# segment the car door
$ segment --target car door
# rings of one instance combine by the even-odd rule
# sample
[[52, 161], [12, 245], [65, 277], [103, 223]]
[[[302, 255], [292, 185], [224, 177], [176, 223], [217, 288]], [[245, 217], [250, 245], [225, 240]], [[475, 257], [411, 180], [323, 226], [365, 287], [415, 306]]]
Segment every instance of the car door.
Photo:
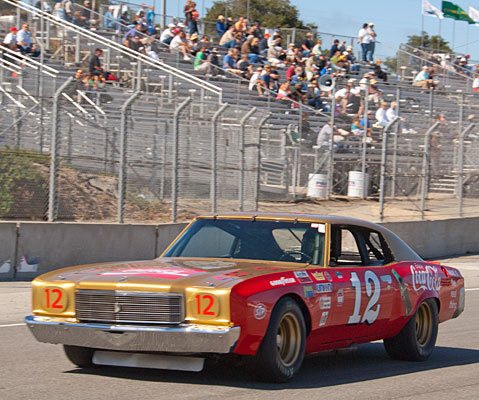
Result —
[[331, 225], [331, 240], [329, 273], [333, 278], [333, 296], [332, 323], [337, 329], [335, 333], [336, 340], [373, 337], [386, 330], [393, 308], [394, 288], [390, 265], [392, 261], [392, 254], [384, 239], [380, 233], [366, 228], [347, 225]]

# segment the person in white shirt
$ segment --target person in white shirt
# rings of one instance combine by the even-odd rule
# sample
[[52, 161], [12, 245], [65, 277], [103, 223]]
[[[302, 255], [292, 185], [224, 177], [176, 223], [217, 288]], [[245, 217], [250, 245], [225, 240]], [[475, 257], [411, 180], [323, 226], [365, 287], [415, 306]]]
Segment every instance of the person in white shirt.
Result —
[[40, 54], [40, 50], [35, 48], [31, 38], [31, 33], [29, 29], [29, 25], [25, 23], [22, 25], [22, 29], [17, 33], [16, 37], [17, 47], [18, 45], [22, 54], [30, 54], [35, 57]]
[[376, 112], [375, 117], [377, 121], [377, 125], [378, 124], [382, 126], [386, 126], [387, 125], [389, 121], [387, 117], [387, 104], [386, 102], [382, 102], [380, 107]]
[[368, 47], [368, 61], [372, 63], [375, 60], [373, 59], [375, 48], [375, 43], [377, 34], [374, 30], [374, 22], [373, 24], [372, 22], [368, 24], [367, 33], [369, 35], [369, 39], [370, 41]]
[[397, 115], [397, 110], [396, 112], [397, 104], [396, 102], [391, 102], [390, 107], [386, 112], [386, 117], [388, 121], [392, 121]]
[[7, 47], [12, 50], [17, 50], [16, 39], [16, 37], [18, 30], [16, 27], [12, 27], [11, 26], [10, 31], [5, 37], [3, 41], [3, 44]]
[[368, 25], [366, 22], [360, 30], [359, 29], [358, 38], [358, 42], [361, 46], [362, 60], [363, 62], [367, 62], [367, 55], [369, 50], [369, 46], [371, 39], [371, 38], [368, 32]]

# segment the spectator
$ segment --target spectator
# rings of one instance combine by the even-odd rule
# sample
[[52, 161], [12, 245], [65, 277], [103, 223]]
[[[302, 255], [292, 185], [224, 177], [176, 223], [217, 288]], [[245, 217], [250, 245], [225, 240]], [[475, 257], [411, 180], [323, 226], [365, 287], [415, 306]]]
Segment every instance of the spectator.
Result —
[[235, 31], [234, 26], [231, 26], [223, 35], [220, 40], [219, 43], [220, 46], [225, 47], [226, 43], [231, 42], [229, 41], [234, 40], [235, 36]]
[[136, 15], [140, 16], [143, 15], [143, 16], [147, 14], [148, 10], [147, 5], [145, 3], [141, 3], [140, 6], [141, 8], [138, 9], [136, 13]]
[[387, 116], [387, 103], [385, 102], [381, 102], [381, 105], [376, 112], [375, 116], [377, 123], [377, 125], [379, 125], [382, 127], [384, 127], [390, 122]]
[[220, 38], [225, 34], [226, 30], [225, 22], [225, 18], [223, 15], [219, 15], [217, 19], [216, 26], [216, 30], [219, 38]]
[[192, 6], [194, 6], [195, 8], [192, 13], [192, 19], [190, 23], [189, 30], [190, 35], [199, 32], [198, 27], [199, 16], [199, 12], [196, 10], [196, 3], [194, 2], [192, 2]]
[[358, 38], [358, 42], [361, 46], [362, 61], [367, 63], [367, 57], [369, 50], [369, 45], [371, 41], [371, 38], [368, 31], [368, 25], [366, 22], [360, 30], [359, 29]]
[[383, 71], [381, 67], [382, 60], [380, 59], [382, 58], [378, 58], [375, 63], [374, 68], [374, 72], [376, 77], [377, 77], [385, 82], [387, 82], [388, 77], [386, 72]]
[[316, 64], [311, 64], [311, 65], [308, 69], [308, 66], [306, 66], [306, 79], [310, 82], [316, 80], [318, 80], [320, 77], [320, 73], [318, 68]]
[[106, 81], [108, 73], [102, 67], [100, 58], [102, 54], [102, 49], [98, 48], [94, 51], [96, 52], [91, 56], [90, 61], [89, 68], [90, 76], [94, 81], [98, 81], [99, 80], [104, 83]]
[[127, 28], [130, 24], [128, 13], [128, 11], [124, 11], [121, 16], [120, 15], [119, 21], [122, 26], [121, 25], [121, 30], [122, 32], [126, 32], [128, 30]]
[[339, 40], [337, 39], [335, 39], [332, 46], [330, 50], [330, 57], [331, 57], [335, 55], [339, 52], [340, 55], [341, 53], [341, 52], [339, 48]]
[[147, 23], [149, 26], [153, 26], [155, 21], [155, 18], [154, 5], [150, 5], [146, 15], [147, 15]]
[[368, 46], [369, 60], [370, 64], [374, 62], [374, 60], [375, 45], [377, 33], [374, 31], [374, 24], [375, 23], [371, 22], [368, 25], [367, 32], [370, 38], [370, 41]]
[[237, 66], [236, 59], [237, 49], [229, 49], [227, 54], [223, 57], [223, 69], [228, 72], [230, 72], [236, 75], [241, 75], [241, 71]]
[[267, 59], [270, 64], [277, 66], [284, 66], [283, 62], [286, 57], [286, 55], [281, 45], [281, 40], [282, 39], [278, 38], [274, 41], [274, 45], [269, 47]]
[[192, 34], [191, 30], [193, 29], [193, 19], [192, 14], [196, 7], [196, 5], [193, 1], [187, 0], [185, 5], [184, 8], [184, 12], [185, 20], [184, 18], [185, 23], [188, 28], [189, 35], [190, 34]]
[[193, 33], [190, 37], [190, 51], [193, 56], [197, 55], [196, 54], [195, 48], [198, 49], [200, 45], [199, 42], [199, 36], [197, 33]]
[[83, 4], [83, 8], [80, 11], [80, 19], [82, 24], [80, 26], [84, 27], [85, 28], [89, 28], [93, 20], [91, 20], [91, 9], [90, 0], [85, 0]]
[[302, 116], [301, 123], [298, 130], [300, 134], [301, 142], [301, 143], [304, 147], [311, 148], [315, 143], [314, 133], [308, 120], [308, 114], [306, 113], [302, 113]]
[[5, 37], [2, 43], [3, 47], [7, 47], [11, 50], [15, 50], [14, 51], [18, 49], [17, 44], [17, 35], [18, 29], [15, 27], [11, 27], [8, 34]]
[[250, 63], [249, 58], [247, 54], [242, 54], [241, 58], [238, 62], [237, 65], [238, 69], [240, 69], [243, 77], [249, 80], [253, 74], [254, 72], [253, 67]]
[[479, 90], [479, 75], [476, 74], [472, 84], [472, 89], [474, 93], [478, 92]]
[[341, 53], [344, 53], [346, 50], [346, 42], [344, 39], [339, 46], [339, 48], [338, 48]]
[[202, 44], [199, 50], [196, 54], [194, 64], [194, 70], [197, 71], [202, 72], [206, 74], [210, 74], [210, 71], [211, 67], [209, 62], [206, 57], [206, 45]]
[[363, 133], [365, 129], [367, 133], [367, 135], [368, 139], [369, 138], [368, 142], [369, 142], [373, 141], [372, 137], [371, 118], [372, 112], [370, 109], [367, 114], [367, 118], [366, 118], [363, 116], [360, 121], [360, 127]]
[[373, 102], [377, 105], [382, 101], [382, 91], [377, 87], [378, 81], [375, 79], [371, 79], [370, 82], [369, 88], [369, 92], [368, 101]]
[[22, 29], [16, 33], [16, 42], [22, 54], [30, 54], [34, 57], [39, 56], [40, 50], [35, 48], [35, 46], [32, 42], [31, 35], [29, 28], [29, 24], [26, 23], [22, 25]]
[[388, 121], [392, 121], [397, 115], [396, 108], [397, 110], [397, 103], [395, 102], [391, 102], [390, 105], [389, 109], [386, 112], [386, 117]]
[[329, 111], [329, 107], [324, 103], [323, 99], [324, 95], [321, 91], [318, 86], [317, 81], [312, 81], [310, 85], [308, 85], [307, 94], [306, 92], [307, 101], [307, 105], [308, 105], [316, 109], [316, 110], [320, 110]]
[[218, 52], [216, 48], [213, 48], [209, 55], [208, 55], [207, 59], [210, 64], [210, 72], [213, 76], [217, 74], [220, 67], [219, 57], [218, 56]]
[[228, 42], [224, 44], [224, 47], [229, 49], [236, 48], [241, 48], [242, 44], [242, 34], [240, 33], [236, 33], [233, 39]]
[[281, 100], [291, 100], [291, 82], [287, 80], [282, 84], [280, 86], [278, 90], [278, 95], [277, 93], [276, 99]]
[[184, 31], [180, 31], [172, 40], [170, 44], [170, 49], [176, 51], [180, 52], [183, 54], [183, 58], [185, 61], [189, 61], [190, 59], [189, 55], [188, 55], [190, 51], [190, 47], [186, 39], [186, 35]]
[[435, 86], [434, 82], [431, 78], [430, 74], [430, 70], [428, 66], [423, 66], [422, 71], [419, 72], [414, 79], [413, 83], [411, 84], [414, 86], [420, 87], [424, 89], [428, 89]]
[[263, 62], [259, 54], [259, 39], [255, 37], [251, 37], [250, 39], [246, 40], [243, 44], [241, 48], [241, 51], [242, 55], [247, 55], [249, 62], [253, 64], [257, 63], [261, 63]]
[[109, 6], [107, 11], [104, 15], [104, 25], [105, 29], [110, 30], [116, 30], [118, 26], [116, 22], [113, 14], [114, 8], [113, 6]]
[[257, 82], [263, 71], [263, 69], [262, 67], [258, 67], [251, 77], [249, 83], [248, 89], [251, 91], [255, 88]]
[[316, 42], [315, 46], [313, 47], [312, 52], [313, 53], [315, 57], [320, 57], [318, 56], [322, 55], [322, 48], [321, 50], [322, 40], [320, 39], [319, 38]]
[[304, 88], [302, 83], [299, 82], [295, 84], [294, 85], [291, 90], [291, 97], [295, 102], [300, 103], [306, 103], [306, 95], [304, 92]]
[[164, 30], [160, 36], [160, 41], [165, 44], [169, 45], [170, 44], [172, 40], [176, 35], [174, 31], [175, 25], [171, 23], [170, 23], [166, 29]]
[[260, 24], [257, 22], [256, 22], [248, 29], [247, 34], [248, 37], [253, 36], [256, 38], [258, 38], [258, 42], [262, 37], [262, 34], [260, 28]]
[[71, 0], [63, 0], [64, 7], [66, 15], [66, 19], [69, 21], [71, 21], [73, 16], [73, 4]]
[[314, 46], [312, 39], [312, 33], [310, 32], [309, 31], [306, 35], [306, 39], [302, 42], [301, 47], [303, 57], [308, 58], [309, 58], [310, 55]]
[[225, 28], [226, 26], [226, 30], [227, 32], [230, 28], [230, 27], [234, 25], [232, 17], [228, 17], [226, 23]]
[[63, 2], [58, 2], [60, 3], [56, 3], [54, 7], [54, 16], [59, 20], [67, 20], [67, 16], [65, 11]]
[[132, 39], [136, 36], [140, 37], [141, 35], [142, 37], [142, 32], [140, 31], [141, 27], [141, 23], [140, 25], [139, 23], [135, 25], [135, 27], [131, 29], [124, 35], [123, 40], [123, 44], [128, 47], [129, 47], [130, 41]]
[[236, 32], [238, 32], [242, 34], [242, 35], [246, 33], [248, 24], [248, 20], [246, 18], [242, 17], [240, 17], [236, 23], [234, 25]]
[[261, 56], [266, 57], [267, 55], [268, 49], [269, 48], [268, 41], [269, 37], [270, 39], [270, 34], [266, 33], [265, 33], [263, 37], [259, 42], [259, 52]]
[[319, 147], [329, 147], [332, 136], [333, 138], [333, 145], [335, 149], [340, 147], [339, 141], [344, 139], [340, 135], [335, 124], [333, 127], [329, 119], [324, 126], [323, 126], [318, 135], [316, 145]]
[[263, 93], [268, 90], [272, 88], [271, 84], [273, 83], [272, 82], [270, 74], [270, 66], [266, 65], [263, 70], [261, 75], [257, 78], [256, 85], [257, 90], [260, 97], [264, 97]]
[[359, 63], [356, 63], [356, 59], [353, 53], [353, 47], [351, 46], [346, 47], [347, 59], [350, 65], [350, 69], [349, 67], [350, 72], [359, 72], [361, 67]]
[[196, 54], [202, 46], [205, 46], [205, 52], [206, 58], [210, 52], [210, 41], [208, 36], [207, 35], [203, 35], [200, 41], [199, 41], [193, 46], [192, 50], [192, 54]]

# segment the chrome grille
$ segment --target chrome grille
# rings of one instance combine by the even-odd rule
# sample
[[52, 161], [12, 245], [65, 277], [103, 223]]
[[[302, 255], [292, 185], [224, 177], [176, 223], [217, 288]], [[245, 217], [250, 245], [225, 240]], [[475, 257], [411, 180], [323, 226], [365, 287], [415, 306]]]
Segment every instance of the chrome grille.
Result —
[[81, 322], [135, 323], [136, 324], [180, 324], [184, 319], [183, 294], [174, 293], [139, 292], [119, 291], [78, 290], [75, 295], [75, 309], [77, 319]]

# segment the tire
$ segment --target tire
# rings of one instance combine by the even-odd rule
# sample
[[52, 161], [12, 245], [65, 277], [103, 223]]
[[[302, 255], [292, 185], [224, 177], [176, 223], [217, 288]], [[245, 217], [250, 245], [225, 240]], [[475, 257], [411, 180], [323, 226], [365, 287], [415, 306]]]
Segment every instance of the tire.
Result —
[[438, 309], [436, 300], [430, 298], [421, 303], [416, 312], [402, 329], [398, 335], [392, 338], [384, 339], [385, 348], [389, 356], [394, 359], [409, 361], [425, 361], [430, 357], [434, 349], [438, 331]]
[[306, 328], [303, 314], [300, 308], [296, 302], [289, 298], [283, 298], [275, 306], [265, 335], [254, 359], [254, 372], [256, 376], [259, 374], [261, 379], [272, 382], [286, 382], [292, 379], [301, 366], [304, 358], [306, 338]]
[[71, 362], [79, 367], [86, 368], [91, 367], [94, 365], [92, 361], [93, 355], [95, 350], [91, 348], [67, 345], [63, 345], [64, 351], [67, 357]]

